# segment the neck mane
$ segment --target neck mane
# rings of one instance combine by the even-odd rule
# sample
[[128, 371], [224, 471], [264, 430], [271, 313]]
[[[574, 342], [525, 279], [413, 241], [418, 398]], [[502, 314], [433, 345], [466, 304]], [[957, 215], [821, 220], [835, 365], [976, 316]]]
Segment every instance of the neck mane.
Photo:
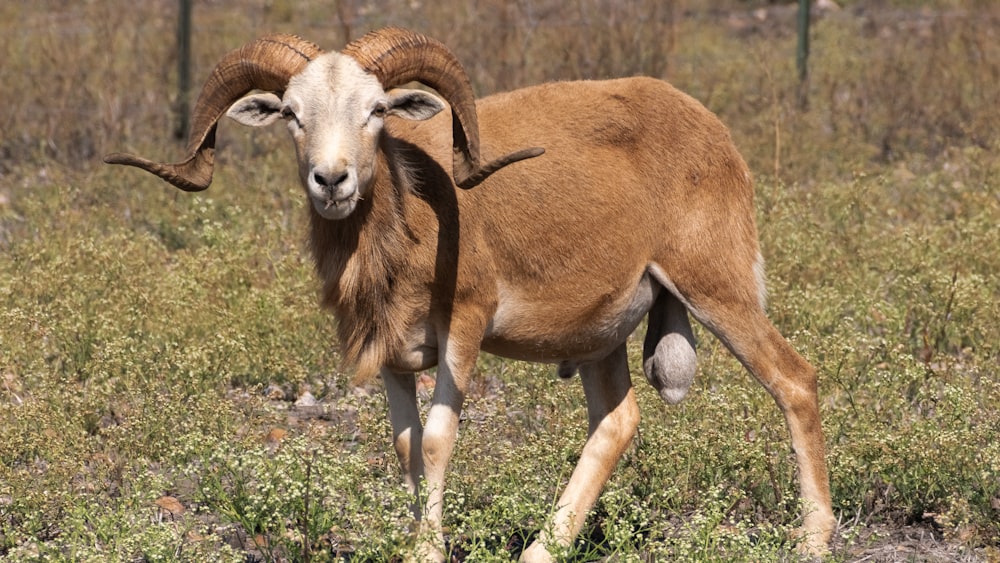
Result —
[[377, 157], [376, 170], [368, 197], [360, 201], [356, 210], [348, 217], [336, 221], [324, 219], [310, 206], [310, 241], [317, 272], [323, 283], [321, 298], [323, 306], [332, 309], [338, 321], [338, 334], [344, 367], [355, 369], [354, 383], [361, 383], [373, 377], [403, 346], [408, 312], [397, 291], [396, 281], [406, 264], [408, 252], [414, 241], [408, 230], [404, 215], [404, 201], [409, 195], [409, 181], [401, 176], [406, 170], [386, 159], [384, 147], [380, 147]]

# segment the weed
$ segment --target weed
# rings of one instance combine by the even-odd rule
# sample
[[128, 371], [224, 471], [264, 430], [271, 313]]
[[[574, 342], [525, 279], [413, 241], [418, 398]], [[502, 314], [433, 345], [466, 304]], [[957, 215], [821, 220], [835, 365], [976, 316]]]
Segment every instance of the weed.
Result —
[[[121, 148], [168, 158], [181, 148], [163, 143], [172, 129], [173, 4], [159, 0], [129, 7], [99, 1], [0, 4], [3, 112], [0, 121], [0, 555], [9, 561], [397, 560], [412, 547], [410, 504], [394, 461], [384, 399], [377, 389], [350, 389], [338, 367], [334, 321], [318, 308], [315, 276], [303, 250], [303, 207], [291, 150], [279, 134], [220, 127], [217, 178], [210, 194], [176, 194], [151, 179], [97, 165], [97, 155]], [[948, 545], [948, 556], [983, 559], [1000, 549], [1000, 382], [999, 181], [997, 7], [984, 1], [892, 2], [888, 9], [857, 0], [815, 22], [808, 111], [798, 110], [792, 25], [778, 6], [733, 0], [711, 12], [689, 3], [421, 2], [339, 2], [341, 20], [322, 2], [208, 3], [195, 10], [195, 76], [201, 76], [227, 50], [267, 31], [293, 31], [332, 48], [370, 28], [392, 23], [417, 28], [455, 48], [481, 94], [545, 80], [650, 74], [666, 77], [720, 114], [757, 174], [758, 221], [769, 274], [771, 318], [818, 370], [835, 508], [843, 521], [833, 560], [854, 560], [904, 526], [917, 526]], [[798, 510], [794, 464], [782, 418], [771, 399], [707, 333], [697, 326], [700, 369], [687, 400], [668, 408], [647, 385], [636, 383], [643, 419], [638, 436], [565, 558], [575, 560], [792, 561]], [[516, 556], [541, 532], [587, 436], [585, 407], [578, 381], [558, 381], [550, 368], [484, 356], [463, 419], [445, 497], [445, 536], [454, 559], [498, 562]], [[641, 339], [629, 342], [632, 371], [638, 374]], [[291, 401], [308, 390], [319, 404], [301, 408]], [[892, 553], [917, 557], [903, 542]]]

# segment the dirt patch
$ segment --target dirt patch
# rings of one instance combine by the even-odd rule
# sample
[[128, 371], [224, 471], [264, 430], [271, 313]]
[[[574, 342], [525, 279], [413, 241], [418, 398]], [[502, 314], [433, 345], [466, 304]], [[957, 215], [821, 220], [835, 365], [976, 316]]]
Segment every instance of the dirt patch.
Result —
[[993, 563], [1000, 561], [1000, 550], [991, 547], [983, 548], [971, 548], [956, 541], [945, 539], [932, 523], [921, 523], [896, 527], [888, 525], [862, 528], [851, 542], [850, 546], [845, 545], [843, 538], [838, 540], [839, 545], [834, 545], [835, 555], [844, 560], [854, 563], [870, 562], [875, 563], [905, 562], [922, 563], [978, 563], [982, 562]]

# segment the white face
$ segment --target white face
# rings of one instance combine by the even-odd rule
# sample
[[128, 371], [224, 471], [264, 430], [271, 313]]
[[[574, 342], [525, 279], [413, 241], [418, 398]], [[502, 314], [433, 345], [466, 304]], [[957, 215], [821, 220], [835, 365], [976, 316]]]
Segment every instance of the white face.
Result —
[[248, 96], [236, 102], [228, 112], [229, 116], [245, 125], [260, 126], [272, 123], [281, 117], [286, 120], [296, 146], [301, 181], [314, 208], [323, 218], [334, 220], [345, 218], [354, 211], [359, 200], [369, 196], [375, 172], [378, 144], [386, 116], [393, 115], [409, 119], [427, 119], [445, 107], [441, 101], [426, 92], [414, 90], [394, 90], [387, 93], [375, 77], [362, 69], [353, 58], [336, 53], [329, 53], [316, 58], [300, 73], [291, 79], [282, 99], [268, 93]]
[[286, 119], [296, 146], [301, 181], [317, 212], [327, 219], [341, 219], [353, 212], [360, 198], [367, 197], [374, 171], [377, 143], [388, 107], [388, 97], [375, 77], [366, 73], [350, 57], [327, 55], [316, 60], [291, 80], [284, 96], [282, 114]]

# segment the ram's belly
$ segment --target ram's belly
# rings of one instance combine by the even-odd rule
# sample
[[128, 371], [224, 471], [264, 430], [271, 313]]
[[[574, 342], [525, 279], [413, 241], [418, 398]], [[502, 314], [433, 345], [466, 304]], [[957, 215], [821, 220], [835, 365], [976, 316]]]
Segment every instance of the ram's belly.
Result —
[[661, 287], [643, 271], [637, 278], [623, 283], [617, 288], [608, 287], [603, 290], [581, 284], [565, 284], [544, 292], [519, 291], [501, 285], [499, 307], [487, 330], [482, 350], [506, 357], [530, 361], [557, 362], [566, 360], [587, 361], [604, 357], [624, 341], [647, 313]]

